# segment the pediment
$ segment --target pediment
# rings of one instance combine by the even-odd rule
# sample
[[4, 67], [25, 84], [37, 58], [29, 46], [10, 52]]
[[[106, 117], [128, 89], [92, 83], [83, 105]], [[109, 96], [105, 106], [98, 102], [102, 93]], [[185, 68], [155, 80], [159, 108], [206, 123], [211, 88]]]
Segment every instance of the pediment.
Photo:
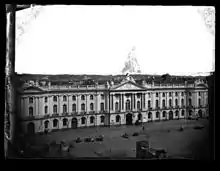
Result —
[[144, 88], [139, 85], [136, 84], [132, 82], [128, 82], [124, 83], [120, 85], [118, 85], [118, 86], [113, 88], [113, 90], [143, 90]]
[[29, 93], [36, 92], [42, 92], [43, 90], [38, 87], [31, 86], [31, 87], [24, 88], [23, 91], [24, 93], [28, 93], [31, 92]]

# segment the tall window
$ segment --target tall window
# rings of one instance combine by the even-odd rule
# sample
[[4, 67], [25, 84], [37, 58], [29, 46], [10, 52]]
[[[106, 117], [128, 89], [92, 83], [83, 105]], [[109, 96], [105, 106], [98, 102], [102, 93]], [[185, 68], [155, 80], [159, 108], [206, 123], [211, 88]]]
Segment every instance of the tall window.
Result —
[[57, 102], [57, 96], [54, 96], [53, 99], [54, 102]]
[[156, 118], [159, 118], [159, 114], [161, 113], [157, 112], [156, 113]]
[[63, 120], [63, 126], [67, 126], [68, 121], [65, 117]]
[[103, 122], [104, 124], [105, 117], [103, 116], [102, 115], [100, 120], [102, 124]]
[[172, 92], [169, 92], [169, 96], [172, 96]]
[[150, 111], [148, 114], [148, 119], [151, 119], [152, 117], [152, 113]]
[[160, 101], [156, 100], [156, 108], [160, 107], [159, 106], [159, 102]]
[[67, 113], [67, 105], [65, 103], [63, 106], [63, 113]]
[[141, 96], [141, 94], [139, 92], [137, 95], [137, 98], [140, 98]]
[[81, 97], [81, 100], [85, 100], [85, 96], [83, 94]]
[[141, 109], [140, 102], [139, 100], [137, 103], [137, 109], [140, 110]]
[[29, 116], [33, 116], [33, 107], [29, 107]]
[[198, 95], [201, 96], [201, 92], [198, 92]]
[[175, 99], [175, 106], [178, 106], [178, 99]]
[[86, 120], [85, 116], [84, 118], [83, 116], [81, 119], [81, 124], [85, 124]]
[[53, 113], [56, 114], [57, 112], [57, 105], [54, 105], [53, 108]]
[[163, 106], [164, 108], [165, 106], [165, 99], [162, 100]]
[[162, 96], [165, 97], [165, 93], [163, 93]]
[[63, 96], [63, 101], [67, 101], [67, 97], [65, 96]]
[[152, 97], [151, 96], [150, 92], [149, 94], [148, 92], [148, 98]]
[[181, 105], [184, 106], [184, 99], [181, 99]]
[[47, 114], [48, 112], [48, 106], [45, 106], [44, 109], [44, 113]]
[[75, 112], [76, 112], [76, 104], [72, 104], [72, 111]]
[[117, 101], [115, 104], [115, 109], [116, 111], [119, 110], [119, 103]]
[[178, 96], [178, 92], [175, 92], [175, 96]]
[[159, 95], [159, 93], [156, 93], [156, 97], [160, 96]]
[[44, 99], [45, 104], [46, 103], [48, 102], [48, 98], [46, 96]]
[[58, 121], [59, 120], [55, 119], [53, 121], [53, 127], [57, 127], [58, 125]]
[[94, 116], [91, 116], [90, 119], [90, 123], [93, 124], [94, 122], [94, 118], [95, 120]]
[[104, 111], [104, 103], [100, 103], [100, 107], [101, 111]]
[[181, 115], [184, 116], [185, 112], [186, 111], [182, 110]]
[[90, 103], [90, 110], [93, 111], [94, 109], [94, 104], [92, 103]]
[[127, 100], [126, 103], [126, 110], [130, 110], [130, 100]]
[[189, 100], [189, 106], [193, 105], [192, 104], [192, 100], [190, 98]]
[[189, 92], [189, 96], [192, 96], [192, 94], [193, 93]]
[[47, 129], [49, 125], [49, 121], [48, 120], [44, 122], [44, 126], [46, 130]]
[[33, 102], [33, 98], [31, 96], [29, 99], [29, 103], [32, 104]]
[[119, 116], [121, 115], [117, 115], [116, 117], [116, 121], [117, 123], [120, 122], [121, 117]]
[[151, 102], [152, 101], [148, 100], [148, 108], [152, 107], [151, 106]]
[[169, 99], [169, 104], [170, 108], [172, 105], [172, 101], [173, 100]]
[[90, 95], [90, 100], [93, 100], [93, 95]]
[[101, 94], [101, 99], [104, 100], [104, 94]]
[[201, 103], [201, 99], [198, 99], [198, 104], [200, 107]]
[[163, 111], [163, 118], [167, 117], [166, 116], [166, 111]]
[[84, 111], [85, 111], [85, 104], [83, 102], [81, 105], [81, 110]]
[[181, 95], [184, 96], [184, 92], [182, 92]]
[[72, 97], [72, 101], [76, 101], [76, 96], [74, 94]]

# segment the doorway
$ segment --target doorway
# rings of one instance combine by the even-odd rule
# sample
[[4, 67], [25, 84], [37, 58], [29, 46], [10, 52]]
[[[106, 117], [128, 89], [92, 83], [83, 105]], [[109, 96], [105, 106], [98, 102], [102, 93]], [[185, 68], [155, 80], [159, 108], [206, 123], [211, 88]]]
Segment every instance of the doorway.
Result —
[[71, 124], [72, 124], [72, 128], [75, 129], [77, 128], [77, 119], [75, 118], [73, 118]]
[[169, 120], [173, 120], [173, 111], [169, 111]]
[[126, 125], [132, 125], [132, 114], [130, 113], [129, 112], [126, 116]]
[[29, 135], [33, 135], [35, 132], [35, 127], [34, 123], [30, 122], [32, 123], [28, 123], [27, 128], [27, 132]]

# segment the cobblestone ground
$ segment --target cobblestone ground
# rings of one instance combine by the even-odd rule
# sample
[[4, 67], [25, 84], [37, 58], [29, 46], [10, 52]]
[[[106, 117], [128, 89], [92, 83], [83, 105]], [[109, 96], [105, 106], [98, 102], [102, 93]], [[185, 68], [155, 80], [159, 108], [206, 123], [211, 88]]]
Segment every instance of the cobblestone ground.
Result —
[[[136, 145], [136, 141], [141, 140], [150, 139], [150, 145], [155, 148], [163, 148], [167, 149], [169, 156], [186, 157], [191, 157], [204, 159], [208, 159], [209, 149], [209, 143], [208, 120], [202, 119], [197, 121], [193, 120], [189, 121], [181, 120], [177, 120], [158, 122], [144, 123], [145, 129], [144, 131], [141, 130], [141, 126], [129, 126], [111, 127], [74, 129], [64, 130], [66, 131], [53, 132], [46, 135], [37, 135], [30, 140], [31, 144], [40, 145], [48, 143], [52, 141], [61, 142], [59, 141], [64, 140], [68, 142], [72, 142], [78, 137], [84, 138], [90, 136], [92, 137], [100, 135], [104, 135], [104, 141], [100, 143], [99, 142], [83, 143], [74, 143], [74, 147], [69, 153], [70, 156], [79, 157], [95, 157], [102, 156], [125, 157], [136, 157], [136, 150], [135, 152]], [[198, 124], [202, 124], [206, 127], [203, 129], [197, 129], [192, 128]], [[52, 148], [49, 156], [61, 155], [56, 153], [56, 150]], [[126, 132], [129, 136], [129, 139], [122, 138], [121, 135]], [[131, 135], [135, 132], [141, 132], [141, 135], [134, 137]], [[186, 126], [183, 132], [178, 131], [181, 125]]]

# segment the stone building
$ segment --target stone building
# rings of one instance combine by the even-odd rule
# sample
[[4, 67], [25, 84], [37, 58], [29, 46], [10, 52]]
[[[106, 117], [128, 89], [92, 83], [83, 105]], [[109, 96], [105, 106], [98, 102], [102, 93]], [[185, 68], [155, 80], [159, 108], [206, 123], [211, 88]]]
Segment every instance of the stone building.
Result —
[[128, 124], [126, 125], [134, 124], [137, 120], [141, 122], [161, 121], [175, 119], [183, 119], [189, 116], [197, 115], [201, 117], [204, 117], [208, 115], [208, 87], [204, 82], [200, 81], [188, 82], [184, 81], [176, 83], [174, 82], [169, 82], [159, 83], [154, 80], [150, 83], [144, 80], [138, 83], [136, 81], [133, 77], [127, 74], [116, 84], [113, 80], [106, 81], [105, 84], [80, 85], [76, 85], [72, 83], [61, 85], [53, 85], [49, 79], [45, 79], [37, 81], [29, 81], [24, 84], [17, 90], [18, 96], [17, 101], [18, 111], [18, 115], [21, 121], [22, 129], [23, 133], [37, 133], [41, 132], [67, 128], [74, 129], [82, 127], [103, 126], [119, 125]]

